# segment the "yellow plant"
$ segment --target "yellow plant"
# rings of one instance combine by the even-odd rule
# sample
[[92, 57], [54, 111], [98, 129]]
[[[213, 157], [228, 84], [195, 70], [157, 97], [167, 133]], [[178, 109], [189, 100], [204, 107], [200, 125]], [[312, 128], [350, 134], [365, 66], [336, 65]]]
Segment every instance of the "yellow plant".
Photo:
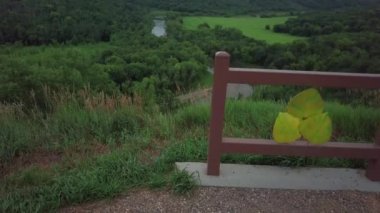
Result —
[[330, 140], [332, 133], [332, 122], [327, 112], [324, 112], [324, 102], [318, 90], [311, 88], [301, 92], [292, 98], [289, 102], [287, 108], [287, 112], [280, 112], [275, 122], [273, 130], [273, 138], [278, 143], [290, 143], [294, 142], [302, 137], [312, 144], [324, 144]]

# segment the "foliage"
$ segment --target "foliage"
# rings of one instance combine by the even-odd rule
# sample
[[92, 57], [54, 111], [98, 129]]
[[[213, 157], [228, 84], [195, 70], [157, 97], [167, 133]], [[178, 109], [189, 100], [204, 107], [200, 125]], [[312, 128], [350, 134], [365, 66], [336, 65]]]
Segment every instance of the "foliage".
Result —
[[60, 1], [32, 0], [14, 1], [0, 0], [0, 44], [7, 43], [21, 42], [29, 45], [70, 42], [75, 43], [86, 41], [110, 41], [111, 37], [115, 30], [120, 29], [126, 29], [134, 27], [141, 21], [143, 10], [140, 1], [132, 0], [127, 1], [119, 0], [113, 0], [106, 2], [98, 0], [92, 2], [73, 0]]
[[299, 129], [300, 125], [300, 119], [288, 113], [279, 113], [279, 114], [274, 125], [273, 132], [273, 137], [276, 142], [281, 143], [291, 143], [299, 139], [301, 136]]
[[300, 132], [306, 140], [313, 144], [322, 144], [327, 142], [330, 140], [332, 133], [332, 122], [330, 118], [327, 113], [320, 113], [307, 118], [304, 121], [303, 119], [299, 128]]
[[171, 0], [158, 1], [150, 0], [149, 4], [155, 8], [163, 10], [167, 10], [187, 12], [202, 14], [230, 15], [243, 14], [249, 14], [258, 13], [264, 11], [287, 11], [324, 10], [355, 7], [364, 7], [378, 4], [377, 0], [364, 0], [360, 1], [352, 0], [347, 0], [343, 1], [339, 0], [330, 0], [326, 1], [314, 0], [268, 0], [264, 1], [260, 0], [252, 0], [248, 1], [244, 0], [195, 0], [191, 1]]
[[35, 47], [26, 47], [4, 46], [0, 51], [0, 65], [1, 69], [0, 74], [0, 101], [16, 101], [31, 102], [31, 93], [34, 93], [34, 97], [39, 102], [43, 102], [44, 92], [44, 87], [48, 87], [53, 90], [68, 88], [76, 90], [85, 86], [89, 86], [94, 90], [105, 91], [110, 93], [115, 90], [116, 86], [108, 76], [108, 74], [96, 64], [96, 55], [107, 49], [113, 48], [106, 44], [99, 43], [95, 45], [71, 46], [63, 46], [53, 47], [49, 46]]
[[358, 10], [350, 11], [328, 12], [309, 13], [303, 14], [296, 18], [290, 19], [284, 24], [279, 24], [274, 26], [273, 30], [276, 32], [285, 33], [289, 33], [293, 35], [304, 36], [313, 36], [330, 34], [334, 33], [349, 32], [353, 33], [356, 32], [369, 32], [380, 33], [380, 9], [373, 9], [371, 10]]
[[294, 116], [303, 119], [323, 112], [324, 104], [323, 100], [321, 96], [317, 90], [312, 88], [313, 89], [308, 89], [303, 91], [299, 93], [290, 100], [287, 107], [287, 111]]
[[172, 189], [175, 193], [182, 194], [188, 193], [192, 191], [196, 186], [196, 182], [193, 176], [196, 174], [189, 174], [185, 171], [177, 171], [173, 173], [173, 174], [170, 181], [172, 186]]
[[[168, 13], [167, 22], [168, 38], [156, 38], [150, 34], [150, 24], [145, 21], [135, 27], [114, 33], [113, 41], [109, 43], [70, 45], [56, 45], [33, 47], [22, 47], [15, 45], [3, 45], [0, 51], [0, 101], [13, 102], [23, 101], [28, 106], [33, 103], [37, 103], [38, 107], [47, 108], [44, 88], [57, 91], [63, 88], [73, 91], [86, 87], [95, 92], [102, 91], [108, 94], [123, 93], [133, 97], [142, 97], [146, 106], [153, 106], [158, 104], [164, 112], [179, 106], [174, 97], [195, 87], [209, 76], [206, 71], [209, 60], [218, 50], [224, 50], [231, 53], [233, 66], [252, 66], [281, 69], [338, 71], [370, 73], [379, 73], [378, 64], [380, 56], [376, 45], [380, 44], [380, 36], [375, 33], [366, 32], [333, 34], [325, 36], [320, 36], [307, 40], [298, 40], [288, 44], [275, 44], [271, 45], [246, 37], [238, 30], [219, 26], [211, 27], [207, 25], [193, 31], [183, 29], [181, 16], [175, 13]], [[269, 32], [262, 27], [261, 31]], [[363, 95], [357, 93], [359, 99]], [[371, 98], [368, 102], [373, 102]]]
[[316, 89], [311, 88], [303, 91], [298, 94], [289, 101], [287, 108], [287, 113], [279, 113], [273, 129], [273, 136], [275, 141], [279, 143], [292, 143], [301, 137], [301, 135], [311, 143], [314, 144], [322, 144], [328, 142], [332, 134], [332, 123], [330, 118], [327, 113], [323, 113], [324, 107], [324, 103], [319, 93]]
[[[188, 90], [196, 85], [206, 73], [206, 57], [200, 49], [189, 42], [164, 41], [149, 35], [145, 41], [151, 41], [147, 44], [131, 43], [127, 49], [104, 43], [73, 46], [57, 46], [25, 47], [5, 46], [0, 51], [0, 101], [22, 101], [26, 103], [36, 102], [40, 106], [44, 106], [45, 88], [55, 91], [65, 88], [75, 91], [87, 86], [93, 91], [103, 91], [109, 94], [122, 92], [130, 95], [135, 94], [152, 101], [151, 105], [160, 101], [161, 99], [172, 99], [175, 93]], [[169, 100], [161, 103], [171, 103]]]
[[111, 196], [129, 187], [133, 187], [141, 184], [149, 171], [147, 167], [138, 162], [135, 156], [124, 150], [122, 151], [117, 151], [111, 154], [99, 157], [94, 161], [88, 161], [83, 163], [79, 167], [62, 174], [57, 177], [52, 179], [50, 183], [36, 187], [27, 188], [16, 190], [2, 197], [0, 204], [0, 210], [7, 212], [22, 212], [26, 211], [41, 212], [53, 211], [65, 203], [83, 202], [93, 198], [103, 198]]
[[288, 44], [274, 44], [270, 45], [244, 36], [241, 31], [234, 28], [224, 28], [220, 25], [213, 28], [199, 28], [194, 31], [186, 30], [181, 27], [181, 17], [177, 16], [168, 22], [169, 37], [182, 41], [189, 41], [199, 46], [209, 57], [213, 57], [216, 51], [224, 50], [231, 54], [232, 65], [237, 66], [252, 66], [277, 69], [306, 70], [334, 71], [345, 72], [376, 73], [380, 72], [377, 65], [380, 58], [379, 52], [377, 51], [380, 38], [379, 34], [368, 32], [348, 33], [344, 32], [342, 33], [323, 36], [319, 36], [306, 40], [297, 40]]
[[[37, 130], [27, 122], [23, 122], [22, 119], [6, 119], [2, 118], [0, 121], [0, 161], [8, 161], [12, 159], [15, 155], [21, 151], [25, 151], [31, 149], [36, 142], [35, 133], [37, 133]], [[28, 141], [28, 143], [25, 142]]]

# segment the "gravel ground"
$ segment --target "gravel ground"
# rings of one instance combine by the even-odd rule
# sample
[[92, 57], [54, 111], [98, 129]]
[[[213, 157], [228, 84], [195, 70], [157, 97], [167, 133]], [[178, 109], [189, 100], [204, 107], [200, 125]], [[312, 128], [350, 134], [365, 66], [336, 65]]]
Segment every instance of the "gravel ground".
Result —
[[167, 191], [161, 191], [141, 190], [132, 192], [127, 195], [110, 200], [100, 201], [61, 209], [61, 213], [70, 212], [172, 212], [270, 212], [298, 212], [302, 213], [317, 212], [350, 212], [357, 213], [361, 212], [380, 213], [380, 193], [365, 193], [353, 191], [317, 191], [283, 190], [233, 188], [200, 187], [190, 196], [179, 196]]

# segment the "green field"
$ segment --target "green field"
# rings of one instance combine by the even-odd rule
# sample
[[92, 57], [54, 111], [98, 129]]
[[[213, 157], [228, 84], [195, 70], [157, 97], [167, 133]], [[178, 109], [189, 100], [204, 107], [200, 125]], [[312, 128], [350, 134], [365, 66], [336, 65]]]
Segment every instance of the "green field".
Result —
[[287, 19], [292, 18], [289, 16], [268, 18], [250, 17], [234, 17], [232, 18], [220, 17], [195, 16], [193, 17], [185, 17], [183, 21], [186, 29], [195, 30], [200, 24], [207, 23], [212, 27], [219, 25], [225, 27], [236, 28], [242, 31], [244, 35], [254, 38], [258, 40], [263, 40], [269, 43], [288, 43], [298, 39], [302, 39], [302, 37], [293, 36], [288, 34], [275, 33], [271, 30], [266, 30], [265, 27], [266, 25], [270, 25], [271, 29], [272, 29], [274, 25], [279, 24], [285, 23]]

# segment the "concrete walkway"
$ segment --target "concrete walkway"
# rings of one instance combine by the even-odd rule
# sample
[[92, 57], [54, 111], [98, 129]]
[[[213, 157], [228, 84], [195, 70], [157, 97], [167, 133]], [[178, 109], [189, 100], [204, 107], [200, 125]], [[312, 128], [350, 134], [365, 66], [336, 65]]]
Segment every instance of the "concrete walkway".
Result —
[[[254, 91], [252, 87], [253, 86], [251, 86], [247, 84], [228, 84], [227, 89], [227, 97], [230, 98], [236, 99], [240, 98], [244, 98], [251, 97]], [[213, 68], [210, 67], [207, 69], [209, 73], [213, 74], [214, 72]]]
[[190, 173], [194, 173], [197, 179], [199, 174], [200, 185], [205, 186], [238, 187], [277, 189], [317, 190], [356, 190], [366, 192], [380, 192], [380, 183], [371, 181], [366, 178], [363, 170], [338, 168], [294, 168], [271, 166], [224, 164], [221, 165], [221, 173], [218, 177], [206, 175], [206, 163], [176, 163], [177, 168], [180, 170], [185, 170]]

